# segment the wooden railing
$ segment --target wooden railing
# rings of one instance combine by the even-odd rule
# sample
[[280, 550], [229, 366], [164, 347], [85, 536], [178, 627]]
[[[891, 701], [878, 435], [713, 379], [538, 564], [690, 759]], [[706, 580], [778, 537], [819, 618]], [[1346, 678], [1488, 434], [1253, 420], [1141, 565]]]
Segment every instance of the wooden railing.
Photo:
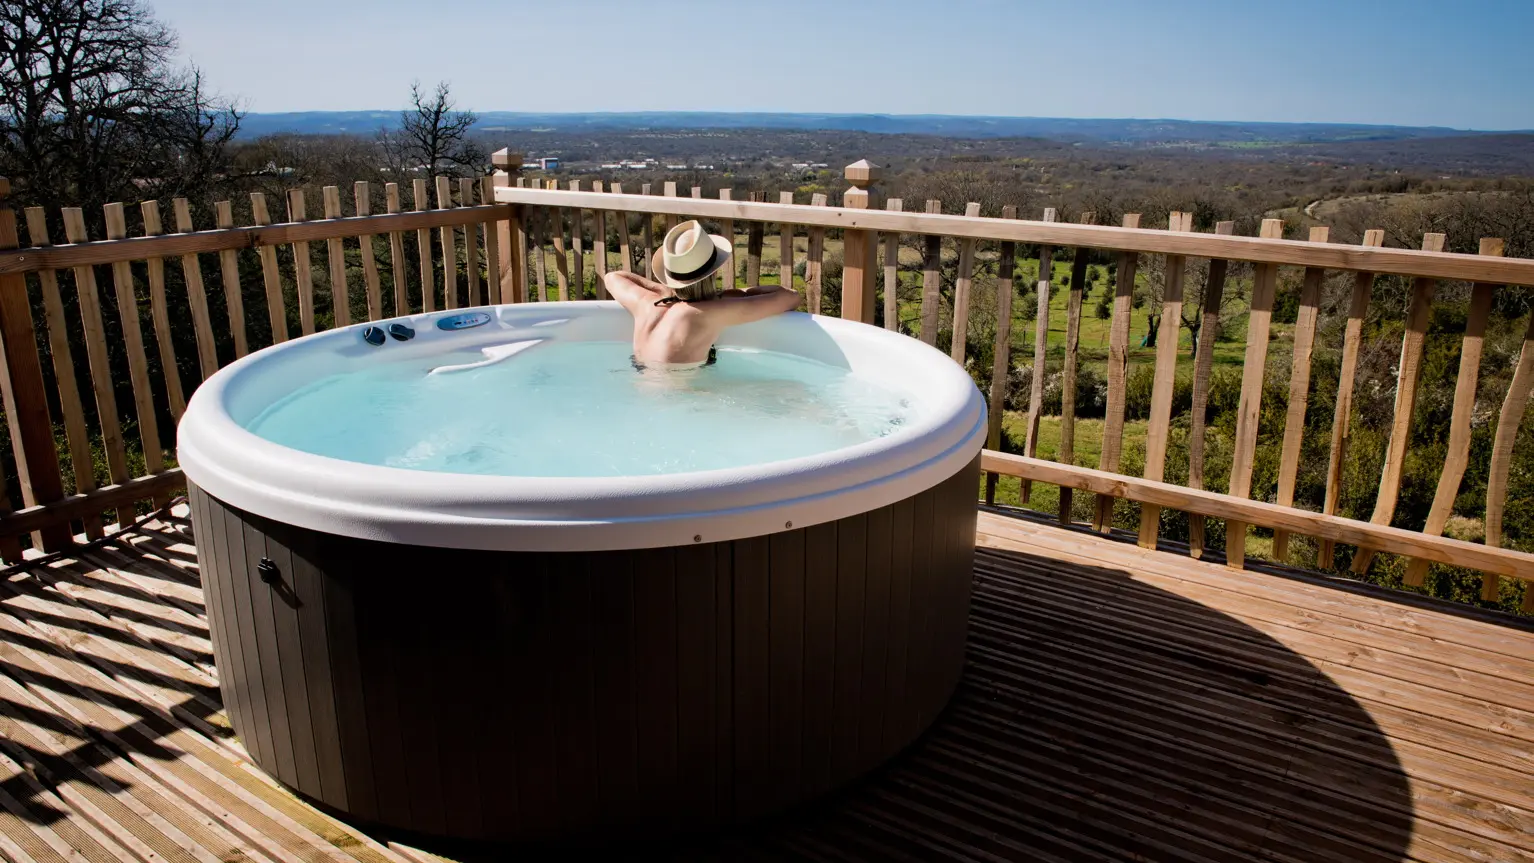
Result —
[[[266, 200], [252, 195], [249, 224], [236, 227], [231, 202], [215, 204], [216, 229], [195, 231], [188, 202], [172, 201], [176, 233], [166, 233], [157, 203], [140, 204], [140, 235], [129, 237], [120, 204], [102, 213], [107, 239], [90, 239], [80, 211], [59, 213], [67, 245], [50, 245], [48, 213], [27, 211], [28, 245], [21, 248], [14, 215], [0, 206], [0, 338], [4, 338], [4, 392], [13, 461], [4, 464], [24, 507], [0, 516], [0, 558], [17, 560], [27, 533], [42, 550], [62, 549], [78, 531], [91, 538], [169, 495], [183, 480], [165, 458], [173, 449], [172, 427], [193, 387], [226, 361], [297, 334], [415, 311], [488, 303], [605, 297], [601, 278], [610, 267], [643, 272], [665, 229], [688, 216], [735, 238], [740, 264], [720, 276], [725, 285], [787, 280], [804, 290], [808, 309], [906, 331], [964, 361], [975, 337], [970, 325], [978, 284], [992, 283], [995, 314], [986, 495], [995, 494], [997, 475], [1019, 477], [1025, 503], [1033, 482], [1060, 486], [1059, 518], [1072, 520], [1072, 490], [1098, 496], [1089, 521], [1101, 531], [1111, 528], [1114, 499], [1140, 502], [1140, 543], [1153, 548], [1163, 528], [1162, 508], [1189, 513], [1188, 542], [1194, 556], [1205, 553], [1204, 518], [1224, 519], [1229, 537], [1244, 536], [1249, 523], [1275, 529], [1274, 557], [1285, 558], [1291, 534], [1318, 540], [1317, 566], [1331, 566], [1336, 542], [1359, 547], [1353, 566], [1366, 569], [1374, 549], [1411, 554], [1408, 581], [1420, 582], [1428, 561], [1478, 568], [1490, 598], [1503, 578], [1534, 579], [1534, 556], [1499, 547], [1513, 445], [1534, 381], [1534, 324], [1502, 408], [1486, 485], [1486, 544], [1441, 537], [1466, 468], [1480, 345], [1495, 285], [1534, 285], [1534, 261], [1503, 258], [1493, 240], [1477, 255], [1444, 253], [1440, 235], [1429, 235], [1422, 250], [1384, 248], [1376, 231], [1355, 247], [1329, 243], [1323, 229], [1306, 241], [1281, 239], [1281, 224], [1268, 219], [1258, 237], [1234, 236], [1229, 222], [1200, 234], [1185, 214], [1174, 214], [1166, 230], [1142, 228], [1132, 214], [1119, 227], [1018, 217], [1014, 207], [990, 218], [970, 203], [961, 215], [944, 214], [937, 200], [910, 209], [896, 198], [875, 206], [878, 170], [865, 162], [849, 167], [840, 207], [824, 196], [780, 192], [777, 201], [701, 197], [701, 190], [570, 181], [564, 190], [515, 177], [516, 157], [501, 152], [498, 174], [475, 181], [436, 178], [384, 189], [381, 216], [365, 183], [354, 188], [352, 215], [344, 215], [339, 188], [321, 190], [324, 219], [308, 220], [302, 190], [289, 194], [287, 223], [272, 224]], [[1217, 320], [1231, 261], [1252, 265], [1246, 347], [1228, 493], [1203, 492], [1205, 416], [1215, 339], [1199, 339], [1193, 363], [1186, 487], [1165, 483], [1186, 268], [1198, 258], [1210, 261], [1202, 314]], [[1411, 279], [1395, 416], [1373, 517], [1366, 522], [1337, 516], [1362, 327], [1377, 274]], [[1431, 299], [1439, 279], [1473, 283], [1447, 458], [1430, 517], [1420, 531], [1392, 527]], [[1293, 508], [1323, 275], [1333, 270], [1354, 273], [1321, 512]], [[1109, 324], [1106, 409], [1101, 454], [1095, 469], [1075, 464], [1077, 358], [1088, 261], [1105, 254], [1118, 265]], [[1279, 267], [1303, 269], [1276, 501], [1249, 498]], [[1158, 257], [1163, 284], [1143, 472], [1129, 477], [1122, 470], [1135, 270]], [[1039, 258], [1033, 363], [1021, 453], [1000, 453], [1019, 247]], [[1057, 462], [1037, 459], [1046, 365], [1058, 361], [1063, 396]], [[1067, 290], [1064, 356], [1054, 360], [1046, 347], [1053, 290]], [[842, 278], [827, 278], [827, 247], [841, 242]], [[1053, 285], [1051, 260], [1070, 261], [1069, 285]], [[1243, 567], [1245, 543], [1231, 541], [1224, 552], [1231, 566]], [[903, 273], [920, 283], [910, 301], [898, 299]], [[115, 304], [100, 302], [98, 278], [112, 280]], [[777, 233], [777, 263], [770, 261], [769, 234]], [[901, 261], [901, 237], [917, 260]]]
[[[174, 430], [191, 390], [224, 364], [262, 347], [321, 329], [415, 312], [516, 300], [502, 294], [502, 274], [513, 269], [507, 205], [492, 203], [491, 176], [473, 180], [438, 177], [410, 182], [411, 208], [404, 210], [400, 186], [389, 182], [378, 201], [367, 183], [354, 184], [350, 215], [344, 215], [340, 188], [319, 189], [324, 219], [309, 220], [305, 189], [288, 192], [285, 223], [273, 224], [269, 203], [260, 192], [248, 196], [249, 225], [235, 226], [235, 201], [216, 201], [211, 208], [216, 227], [197, 231], [190, 201], [171, 201], [175, 231], [166, 233], [166, 215], [155, 200], [139, 204], [136, 236], [128, 236], [128, 210], [110, 203], [100, 215], [106, 238], [89, 237], [86, 213], [74, 208], [51, 214], [34, 207], [24, 212], [27, 244], [23, 247], [16, 213], [2, 206], [10, 185], [0, 178], [0, 329], [6, 366], [0, 372], [11, 450], [0, 463], [21, 496], [22, 509], [12, 510], [14, 496], [0, 493], [0, 559], [22, 560], [26, 534], [40, 551], [63, 550], [79, 532], [91, 540], [132, 519], [135, 512], [166, 503], [185, 480], [173, 464]], [[109, 278], [113, 299], [103, 303], [100, 285]], [[60, 225], [67, 244], [52, 244]], [[323, 265], [311, 246], [323, 243]]]
[[[1501, 413], [1487, 491], [1486, 545], [1441, 536], [1469, 461], [1471, 415], [1491, 294], [1499, 285], [1534, 285], [1534, 261], [1503, 258], [1500, 241], [1485, 240], [1478, 255], [1445, 253], [1442, 235], [1426, 235], [1421, 250], [1384, 248], [1380, 231], [1369, 231], [1358, 246], [1331, 244], [1326, 228], [1313, 229], [1308, 241], [1282, 239], [1282, 222], [1265, 219], [1259, 237], [1233, 236], [1233, 223], [1220, 223], [1212, 233], [1193, 233], [1191, 213], [1172, 213], [1167, 230], [1140, 228], [1138, 215], [1127, 215], [1120, 227], [1058, 222], [1052, 209], [1039, 220], [1019, 220], [1010, 206], [997, 218], [982, 217], [972, 202], [962, 215], [942, 215], [940, 201], [927, 201], [921, 213], [907, 212], [898, 198], [871, 210], [869, 188], [878, 172], [862, 162], [848, 170], [844, 207], [829, 207], [820, 194], [803, 204], [784, 192], [777, 203], [735, 200], [728, 189], [717, 199], [681, 196], [673, 184], [629, 194], [618, 184], [584, 190], [576, 180], [565, 189], [516, 180], [498, 187], [496, 201], [514, 205], [513, 223], [530, 223], [531, 297], [542, 295], [544, 255], [554, 255], [559, 298], [587, 282], [584, 270], [565, 271], [560, 225], [596, 225], [604, 250], [616, 225], [624, 269], [642, 269], [661, 231], [685, 217], [703, 218], [744, 246], [745, 261], [723, 280], [793, 279], [795, 236], [805, 236], [801, 285], [809, 310], [911, 331], [934, 346], [946, 335], [953, 358], [964, 361], [978, 242], [997, 247], [994, 356], [989, 397], [991, 426], [986, 457], [987, 497], [995, 493], [997, 475], [1020, 477], [1026, 502], [1031, 481], [1060, 486], [1059, 519], [1071, 521], [1072, 489], [1097, 495], [1093, 527], [1110, 529], [1115, 499], [1140, 502], [1139, 542], [1156, 548], [1165, 507], [1189, 513], [1189, 552], [1204, 555], [1204, 517], [1224, 519], [1228, 537], [1245, 537], [1249, 524], [1273, 528], [1273, 557], [1287, 559], [1291, 534], [1318, 540], [1317, 566], [1331, 568], [1337, 542], [1358, 547], [1351, 568], [1364, 573], [1377, 549], [1412, 555], [1405, 582], [1421, 585], [1430, 561], [1483, 571], [1483, 599], [1496, 598], [1502, 576], [1534, 580], [1534, 555], [1499, 547], [1513, 442], [1534, 384], [1534, 320]], [[1229, 491], [1204, 492], [1204, 438], [1215, 338], [1199, 339], [1194, 353], [1186, 488], [1165, 483], [1186, 268], [1197, 257], [1210, 261], [1201, 316], [1217, 321], [1232, 261], [1251, 264], [1251, 289]], [[1396, 406], [1374, 514], [1367, 522], [1337, 515], [1364, 317], [1377, 275], [1407, 276], [1410, 296], [1396, 387]], [[1446, 461], [1428, 521], [1419, 531], [1392, 527], [1432, 299], [1440, 279], [1472, 283]], [[1329, 271], [1353, 273], [1324, 499], [1319, 512], [1294, 508], [1323, 281]], [[1100, 461], [1095, 470], [1073, 464], [1077, 354], [1089, 253], [1117, 255], [1107, 374], [1107, 404]], [[1302, 269], [1275, 502], [1249, 501], [1274, 310], [1280, 266]], [[1143, 471], [1139, 477], [1121, 473], [1131, 315], [1136, 272], [1144, 256], [1160, 256], [1162, 287]], [[1030, 395], [1021, 454], [998, 453], [1010, 351], [1015, 251], [1023, 245], [1036, 247], [1039, 260]], [[1070, 259], [1059, 463], [1036, 458], [1046, 363], [1053, 258]], [[919, 310], [901, 322], [898, 304], [900, 236], [917, 236], [922, 251]], [[826, 232], [841, 234], [844, 258], [840, 309], [823, 308]], [[761, 237], [775, 224], [781, 240], [776, 274], [763, 266]], [[941, 293], [944, 238], [956, 245], [951, 299]], [[1245, 542], [1226, 541], [1225, 562], [1244, 567]], [[605, 253], [596, 255], [594, 285], [609, 262]], [[1534, 588], [1524, 591], [1524, 608], [1534, 610]], [[882, 314], [875, 314], [882, 274]]]

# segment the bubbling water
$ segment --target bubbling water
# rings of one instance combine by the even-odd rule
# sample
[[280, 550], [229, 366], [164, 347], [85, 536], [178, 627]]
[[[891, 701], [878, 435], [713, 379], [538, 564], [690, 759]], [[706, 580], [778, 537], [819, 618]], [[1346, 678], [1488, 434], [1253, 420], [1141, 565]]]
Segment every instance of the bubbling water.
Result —
[[296, 450], [361, 463], [427, 471], [484, 475], [597, 477], [653, 475], [748, 466], [829, 452], [892, 434], [907, 421], [911, 408], [907, 396], [835, 367], [790, 354], [721, 348], [716, 365], [685, 371], [635, 371], [626, 342], [552, 341], [539, 344], [502, 361], [435, 376], [420, 360], [386, 363], [317, 380], [268, 407], [246, 426], [253, 434]]

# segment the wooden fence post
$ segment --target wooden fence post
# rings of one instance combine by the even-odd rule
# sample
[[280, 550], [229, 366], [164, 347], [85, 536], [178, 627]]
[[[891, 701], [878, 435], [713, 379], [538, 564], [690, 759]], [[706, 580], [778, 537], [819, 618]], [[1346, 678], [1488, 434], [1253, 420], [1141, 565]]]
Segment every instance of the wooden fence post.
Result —
[[[1010, 343], [1016, 246], [1014, 242], [1005, 241], [1000, 244], [996, 293], [997, 327], [993, 358], [993, 367], [988, 406], [988, 427], [986, 449], [1000, 452], [1003, 427], [1006, 391], [1010, 370]], [[988, 505], [994, 505], [999, 474], [988, 471], [985, 475], [984, 501]], [[1002, 211], [1002, 219], [1017, 219], [1019, 209], [1014, 205], [1005, 205]], [[895, 276], [887, 275], [887, 284], [895, 281]], [[897, 257], [887, 255], [887, 261], [898, 261]], [[890, 237], [898, 242], [898, 236], [891, 233]]]
[[[842, 285], [842, 318], [869, 324], [874, 323], [875, 273], [874, 251], [877, 244], [877, 235], [871, 231], [859, 229], [844, 230], [844, 255]], [[844, 194], [843, 207], [867, 210], [870, 203], [870, 185], [882, 176], [881, 169], [864, 159], [846, 167], [843, 175], [851, 185]]]
[[[1125, 420], [1127, 360], [1132, 302], [1138, 263], [1138, 252], [1126, 251], [1120, 254], [1115, 281], [1114, 307], [1110, 332], [1110, 344], [1107, 374], [1108, 383], [1103, 435], [1098, 470], [1116, 473], [1119, 469]], [[1093, 528], [1104, 533], [1112, 532], [1113, 496], [1101, 494], [1097, 497]], [[1140, 213], [1124, 214], [1122, 227], [1134, 229], [1139, 227]]]
[[[1178, 338], [1182, 321], [1183, 287], [1186, 258], [1179, 255], [1166, 255], [1164, 263], [1163, 302], [1157, 335], [1156, 356], [1143, 477], [1157, 482], [1163, 479], [1173, 405], [1178, 354]], [[1150, 549], [1156, 549], [1160, 527], [1160, 506], [1142, 503], [1138, 545]], [[1170, 214], [1168, 230], [1187, 232], [1192, 230], [1192, 213], [1175, 211]]]
[[[1031, 380], [1030, 399], [1025, 430], [1024, 456], [1031, 458], [1036, 455], [1038, 441], [1047, 358], [1049, 322], [1050, 288], [1052, 277], [1052, 250], [1047, 244], [1039, 247], [1039, 267], [1036, 280], [1036, 305], [1034, 351], [1034, 359]], [[1026, 506], [1030, 503], [1032, 486], [1031, 481], [1023, 480], [1020, 489], [1020, 504]], [[1043, 214], [1043, 222], [1055, 222], [1057, 214], [1056, 208], [1046, 208]], [[1010, 301], [1007, 309], [1010, 315]]]
[[[1375, 508], [1370, 521], [1378, 525], [1388, 525], [1392, 520], [1398, 499], [1403, 471], [1403, 465], [1409, 441], [1411, 420], [1415, 407], [1427, 332], [1431, 319], [1431, 306], [1438, 279], [1420, 276], [1413, 279], [1398, 368], [1395, 406]], [[1367, 572], [1377, 549], [1365, 546], [1357, 549], [1351, 565], [1351, 572], [1361, 575]], [[1442, 252], [1446, 240], [1443, 233], [1428, 233], [1423, 236], [1423, 251]]]
[[[16, 273], [0, 277], [0, 386], [11, 434], [18, 474], [25, 504], [29, 506], [56, 501], [63, 497], [63, 485], [31, 311], [24, 274]], [[2, 204], [10, 191], [9, 180], [0, 177], [0, 250], [19, 248], [19, 238], [15, 213]], [[66, 523], [43, 529], [38, 535], [44, 552], [58, 551], [72, 544], [71, 530]]]
[[[1264, 376], [1268, 351], [1278, 266], [1271, 263], [1255, 264], [1248, 318], [1248, 327], [1228, 494], [1242, 499], [1249, 498], [1255, 457]], [[1226, 523], [1226, 565], [1235, 569], [1243, 569], [1248, 524], [1228, 519]], [[1283, 239], [1283, 222], [1278, 219], [1263, 219], [1260, 236], [1266, 239]]]
[[[519, 303], [527, 301], [526, 236], [522, 206], [512, 206], [507, 220], [496, 223], [499, 257], [497, 263], [501, 302]], [[513, 153], [507, 147], [493, 153], [491, 160], [495, 170], [491, 181], [495, 188], [516, 186], [516, 176], [520, 171], [523, 157], [522, 153]]]

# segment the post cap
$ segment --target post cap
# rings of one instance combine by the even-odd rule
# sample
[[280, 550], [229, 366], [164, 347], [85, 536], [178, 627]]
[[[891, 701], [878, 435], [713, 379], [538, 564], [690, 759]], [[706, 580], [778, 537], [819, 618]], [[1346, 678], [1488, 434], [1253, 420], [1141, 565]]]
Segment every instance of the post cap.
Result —
[[864, 159], [847, 166], [844, 171], [844, 177], [850, 183], [861, 186], [869, 184], [881, 178], [883, 173], [882, 168]]
[[491, 163], [495, 168], [512, 172], [520, 169], [523, 164], [523, 154], [510, 152], [509, 147], [494, 152], [491, 157]]

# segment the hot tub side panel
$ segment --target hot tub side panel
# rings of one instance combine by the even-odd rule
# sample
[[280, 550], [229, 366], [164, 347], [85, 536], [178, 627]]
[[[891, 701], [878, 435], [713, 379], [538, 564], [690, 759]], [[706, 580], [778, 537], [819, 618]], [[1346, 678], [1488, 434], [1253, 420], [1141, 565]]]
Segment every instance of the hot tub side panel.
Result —
[[192, 487], [193, 519], [222, 692], [236, 732], [261, 767], [310, 798], [363, 820], [433, 834], [496, 840], [665, 833], [733, 822], [790, 806], [846, 783], [907, 746], [937, 717], [961, 675], [974, 546], [978, 460], [936, 487], [890, 506], [825, 524], [730, 542], [633, 551], [543, 553], [491, 552], [410, 546], [346, 538], [293, 527], [234, 509]]

